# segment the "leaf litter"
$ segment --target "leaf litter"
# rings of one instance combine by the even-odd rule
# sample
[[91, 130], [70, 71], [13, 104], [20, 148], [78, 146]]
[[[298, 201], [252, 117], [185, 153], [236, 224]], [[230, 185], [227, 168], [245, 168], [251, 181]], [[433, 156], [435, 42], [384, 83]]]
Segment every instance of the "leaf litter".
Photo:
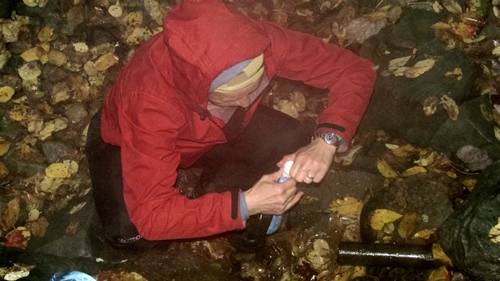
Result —
[[[0, 19], [0, 28], [6, 43], [19, 42], [29, 46], [20, 56], [24, 62], [16, 69], [18, 77], [10, 81], [3, 79], [0, 85], [0, 101], [6, 109], [9, 121], [24, 128], [29, 136], [19, 142], [9, 139], [3, 140], [0, 147], [3, 155], [14, 152], [26, 159], [37, 159], [36, 144], [46, 140], [52, 140], [71, 129], [78, 135], [86, 132], [87, 124], [70, 125], [67, 118], [53, 114], [52, 107], [62, 107], [64, 103], [81, 101], [81, 96], [96, 104], [100, 102], [99, 94], [113, 81], [115, 73], [109, 69], [118, 68], [129, 59], [130, 54], [119, 54], [113, 46], [80, 41], [66, 45], [60, 41], [61, 30], [50, 26], [39, 27], [34, 43], [18, 35], [36, 25], [36, 20], [14, 14], [10, 19]], [[66, 155], [62, 162], [46, 163], [45, 171], [23, 178], [16, 178], [15, 189], [21, 191], [9, 194], [9, 202], [2, 211], [2, 235], [11, 247], [25, 248], [31, 236], [43, 237], [51, 218], [50, 214], [66, 205], [72, 199], [86, 192], [76, 184], [86, 176], [78, 167], [83, 155]], [[251, 15], [270, 15], [272, 20], [284, 26], [289, 25], [292, 18], [298, 16], [310, 24], [316, 21], [324, 11], [338, 11], [337, 20], [328, 28], [318, 29], [318, 34], [323, 40], [345, 46], [363, 42], [384, 28], [396, 22], [401, 14], [401, 6], [397, 4], [382, 5], [368, 12], [356, 8], [344, 1], [323, 1], [316, 7], [308, 7], [303, 3], [290, 3], [283, 1], [274, 1], [271, 11], [261, 2], [252, 7], [241, 7]], [[121, 41], [131, 50], [161, 30], [161, 24], [164, 16], [171, 8], [170, 4], [148, 0], [143, 3], [144, 9], [139, 11], [118, 1], [105, 4], [110, 19], [101, 19], [122, 25]], [[390, 150], [396, 158], [378, 158], [376, 166], [381, 175], [389, 180], [437, 171], [458, 178], [448, 164], [449, 160], [433, 151], [418, 148], [410, 144], [389, 144]], [[483, 26], [484, 7], [474, 5], [470, 11], [463, 10], [460, 4], [453, 0], [432, 3], [432, 7], [438, 12], [448, 11], [455, 16], [434, 26], [438, 36], [447, 41], [450, 47], [459, 47], [465, 44], [480, 42], [480, 38], [476, 36]], [[302, 252], [298, 267], [304, 269], [307, 264], [315, 271], [320, 271], [327, 275], [334, 273], [337, 280], [349, 280], [350, 276], [363, 276], [363, 269], [358, 267], [338, 267], [334, 269], [324, 265], [332, 262], [331, 247], [326, 240], [317, 238]], [[372, 216], [372, 227], [381, 230], [398, 221], [391, 234], [407, 238], [417, 237], [427, 239], [436, 231], [431, 229], [414, 232], [413, 227], [416, 219], [414, 213], [400, 214], [390, 210], [378, 209]], [[308, 104], [309, 95], [300, 91], [284, 91], [271, 101], [273, 106], [295, 118], [303, 120], [315, 115]], [[417, 78], [432, 69], [436, 61], [430, 58], [414, 62], [415, 55], [394, 59], [387, 68], [392, 75], [413, 79]], [[333, 200], [330, 206], [331, 215], [349, 217], [344, 226], [359, 231], [356, 225], [363, 202], [352, 197]], [[450, 119], [457, 120], [459, 113], [458, 105], [447, 95], [428, 97], [423, 106], [425, 116], [433, 115], [441, 107], [446, 111]], [[84, 74], [85, 79], [72, 79], [71, 84], [41, 81], [45, 65], [55, 65], [76, 76]], [[102, 280], [146, 280], [136, 272], [104, 271], [99, 274]], [[348, 167], [354, 162], [357, 154], [363, 151], [363, 146], [356, 144], [348, 154], [336, 156], [336, 162]], [[8, 273], [2, 273], [3, 278], [14, 278], [28, 274], [32, 266], [13, 265]], [[19, 221], [21, 209], [20, 202], [28, 202], [38, 197], [43, 204], [30, 204], [26, 221]], [[11, 56], [4, 44], [0, 44], [0, 68], [5, 69]], [[66, 185], [76, 187], [71, 189], [69, 198], [57, 195], [58, 189]], [[47, 1], [26, 0], [25, 4], [31, 7], [44, 7]], [[1, 162], [0, 177], [5, 178], [9, 176], [9, 169]], [[446, 74], [460, 80], [462, 74], [460, 69], [455, 69]], [[498, 226], [493, 226], [490, 234], [492, 241], [498, 238]], [[417, 166], [401, 168], [397, 161], [409, 161]], [[69, 15], [67, 23], [76, 25], [83, 21]], [[490, 50], [491, 56], [499, 56], [498, 45]], [[78, 212], [84, 205], [73, 205], [70, 212]], [[75, 0], [73, 13], [84, 4]], [[475, 181], [464, 182], [471, 191], [474, 187]], [[492, 7], [493, 14], [498, 18], [498, 4]], [[78, 231], [78, 222], [74, 223], [69, 232]], [[445, 272], [441, 269], [433, 275], [442, 276]], [[38, 94], [44, 98], [32, 101]], [[212, 242], [206, 242], [202, 247], [207, 247]], [[444, 34], [453, 34], [452, 40]], [[355, 241], [357, 236], [348, 234]], [[40, 83], [49, 83], [41, 88]], [[21, 192], [29, 196], [20, 196]], [[294, 276], [289, 271], [287, 276]]]

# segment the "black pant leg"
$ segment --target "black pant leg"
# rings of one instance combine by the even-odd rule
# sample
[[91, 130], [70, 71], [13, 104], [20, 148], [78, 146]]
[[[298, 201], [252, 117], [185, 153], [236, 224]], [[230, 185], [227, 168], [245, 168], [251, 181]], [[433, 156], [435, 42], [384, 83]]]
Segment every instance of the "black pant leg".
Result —
[[115, 247], [130, 250], [140, 251], [151, 248], [160, 243], [156, 241], [147, 241], [140, 236], [136, 228], [130, 220], [128, 214], [124, 201], [123, 190], [123, 183], [120, 151], [120, 147], [105, 143], [102, 139], [100, 131], [101, 127], [100, 120], [101, 111], [98, 111], [91, 121], [89, 128], [86, 146], [86, 152], [89, 165], [89, 169], [92, 185], [92, 191], [97, 212], [104, 229], [104, 234], [109, 243]]
[[211, 192], [221, 192], [234, 189], [246, 190], [258, 181], [262, 175], [274, 172], [278, 169], [276, 163], [281, 160], [284, 155], [290, 154], [310, 143], [310, 134], [299, 121], [283, 113], [261, 104], [257, 109], [251, 122], [241, 135], [229, 143], [216, 146], [200, 159], [196, 165], [203, 167], [204, 171], [198, 184], [200, 194]]

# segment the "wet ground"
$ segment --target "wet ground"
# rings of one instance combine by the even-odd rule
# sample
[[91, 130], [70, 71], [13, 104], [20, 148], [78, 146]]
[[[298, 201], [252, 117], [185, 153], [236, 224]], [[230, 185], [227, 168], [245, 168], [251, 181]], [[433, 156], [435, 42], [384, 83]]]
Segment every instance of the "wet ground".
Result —
[[[461, 13], [435, 12], [431, 2], [367, 1], [345, 2], [323, 1], [227, 1], [251, 16], [274, 21], [296, 30], [312, 33], [333, 43], [344, 45], [374, 60], [380, 76], [373, 103], [349, 153], [338, 157], [324, 181], [317, 185], [300, 187], [305, 193], [303, 200], [288, 213], [280, 232], [269, 237], [264, 249], [256, 253], [237, 253], [224, 236], [198, 241], [177, 241], [141, 254], [122, 253], [104, 244], [95, 225], [88, 174], [83, 147], [88, 121], [100, 106], [105, 92], [132, 51], [156, 31], [174, 1], [167, 2], [97, 1], [41, 3], [28, 7], [19, 2], [18, 11], [23, 17], [1, 21], [4, 42], [0, 43], [1, 87], [8, 97], [0, 105], [0, 154], [0, 207], [2, 211], [0, 257], [0, 267], [3, 278], [13, 280], [29, 272], [23, 280], [48, 280], [54, 273], [75, 270], [83, 271], [101, 280], [447, 280], [469, 280], [436, 251], [432, 253], [442, 266], [423, 268], [337, 264], [338, 243], [359, 241], [405, 245], [440, 245], [436, 230], [444, 219], [468, 196], [486, 163], [499, 159], [499, 145], [492, 124], [500, 122], [487, 98], [487, 89], [499, 85], [498, 60], [492, 49], [500, 43], [496, 36], [500, 22], [491, 5], [477, 20], [474, 29], [484, 28], [485, 41], [463, 43], [466, 35], [458, 28], [434, 33], [429, 26], [441, 20], [463, 28], [458, 19], [470, 19], [470, 14], [460, 17]], [[294, 116], [311, 130], [326, 98], [323, 92], [293, 82], [276, 79], [273, 83], [274, 95], [265, 98], [264, 102]], [[390, 59], [410, 55], [445, 59], [427, 75], [412, 80], [393, 75], [387, 68]], [[483, 147], [492, 159], [485, 157], [482, 150], [474, 156], [481, 162], [472, 169], [455, 156], [455, 151], [466, 143]], [[373, 40], [357, 43], [359, 33], [345, 29], [368, 13], [373, 21], [368, 28]], [[198, 171], [185, 172], [179, 187], [188, 193]], [[67, 174], [62, 176], [46, 170], [54, 164], [66, 168]], [[387, 216], [377, 217], [379, 210], [390, 210]], [[467, 4], [444, 1], [467, 9]], [[402, 19], [398, 22], [400, 6], [404, 6]], [[48, 44], [52, 53], [40, 50]], [[131, 19], [143, 20], [137, 26]], [[435, 103], [438, 90], [443, 92]], [[123, 16], [115, 13], [121, 9]]]

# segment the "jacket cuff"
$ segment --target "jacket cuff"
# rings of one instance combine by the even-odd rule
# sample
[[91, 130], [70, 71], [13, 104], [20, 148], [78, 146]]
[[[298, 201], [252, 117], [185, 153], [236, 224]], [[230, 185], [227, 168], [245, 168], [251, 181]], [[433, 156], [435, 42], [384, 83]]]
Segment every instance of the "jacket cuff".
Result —
[[350, 142], [345, 138], [344, 132], [347, 130], [345, 128], [339, 125], [331, 123], [319, 123], [315, 128], [314, 132], [329, 132], [334, 133], [344, 140], [343, 141], [342, 143], [338, 148], [337, 152], [342, 153], [348, 151]]
[[240, 212], [242, 220], [244, 220], [244, 221], [249, 219], [248, 209], [244, 192], [240, 191], [239, 194], [240, 198], [239, 203], [240, 201]]

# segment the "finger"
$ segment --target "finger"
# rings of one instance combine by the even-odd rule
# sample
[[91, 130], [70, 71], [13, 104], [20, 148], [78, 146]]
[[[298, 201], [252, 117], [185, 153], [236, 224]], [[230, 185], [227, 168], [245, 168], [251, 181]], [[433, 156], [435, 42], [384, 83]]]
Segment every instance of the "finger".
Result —
[[292, 207], [299, 202], [304, 193], [301, 191], [299, 192], [297, 192], [291, 201], [286, 205], [285, 210], [286, 211], [290, 209]]
[[294, 161], [295, 159], [295, 154], [288, 154], [290, 155], [285, 155], [277, 164], [277, 165], [279, 168], [283, 167], [286, 162], [290, 161]]

